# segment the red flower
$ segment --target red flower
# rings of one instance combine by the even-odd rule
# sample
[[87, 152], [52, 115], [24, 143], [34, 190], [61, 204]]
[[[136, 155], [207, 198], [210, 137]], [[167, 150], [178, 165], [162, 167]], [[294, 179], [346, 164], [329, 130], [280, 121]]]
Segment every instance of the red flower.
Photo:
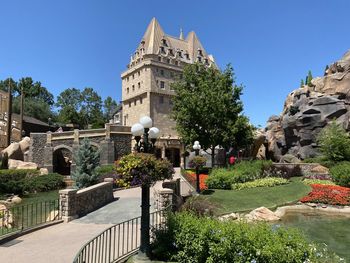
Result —
[[[204, 190], [207, 189], [207, 184], [206, 186], [205, 182], [208, 177], [209, 176], [205, 174], [201, 174], [199, 175], [200, 181], [200, 190]], [[196, 174], [192, 172], [186, 172], [186, 176], [188, 177], [188, 181], [195, 187], [196, 179]]]
[[311, 187], [312, 187], [312, 191], [306, 196], [299, 200], [302, 202], [308, 202], [321, 203], [335, 205], [349, 205], [350, 203], [350, 188], [343, 187], [339, 186], [330, 185], [312, 184]]

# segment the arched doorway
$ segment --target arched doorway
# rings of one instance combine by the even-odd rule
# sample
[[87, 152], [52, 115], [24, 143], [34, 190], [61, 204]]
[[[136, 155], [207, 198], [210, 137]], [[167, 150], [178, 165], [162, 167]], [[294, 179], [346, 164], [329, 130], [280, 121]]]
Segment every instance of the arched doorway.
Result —
[[72, 160], [72, 150], [67, 147], [61, 147], [56, 149], [55, 149], [53, 153], [53, 172], [58, 173], [62, 175], [70, 175], [70, 171]]
[[168, 160], [172, 163], [174, 167], [180, 167], [180, 149], [178, 148], [166, 148], [165, 151], [165, 155]]

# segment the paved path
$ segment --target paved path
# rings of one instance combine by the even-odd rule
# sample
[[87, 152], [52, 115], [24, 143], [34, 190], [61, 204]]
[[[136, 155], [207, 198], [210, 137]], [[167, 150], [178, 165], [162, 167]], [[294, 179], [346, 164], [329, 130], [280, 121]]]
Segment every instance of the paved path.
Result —
[[[0, 263], [29, 263], [33, 262], [38, 263], [70, 263], [81, 247], [89, 240], [107, 228], [112, 225], [141, 215], [140, 206], [141, 198], [141, 192], [140, 188], [127, 189], [113, 193], [117, 200], [91, 213], [86, 216], [68, 223], [63, 223], [42, 229], [20, 237], [4, 244], [0, 246]], [[180, 177], [180, 171], [177, 167], [175, 178], [181, 178], [181, 190], [183, 194], [193, 189]], [[161, 181], [151, 188], [151, 203], [153, 206], [153, 192], [161, 187]]]

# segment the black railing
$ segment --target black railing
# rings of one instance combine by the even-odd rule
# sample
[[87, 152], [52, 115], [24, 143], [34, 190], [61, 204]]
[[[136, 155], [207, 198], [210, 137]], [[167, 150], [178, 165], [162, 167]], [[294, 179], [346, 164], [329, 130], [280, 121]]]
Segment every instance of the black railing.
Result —
[[[85, 244], [80, 250], [72, 263], [111, 263], [122, 259], [138, 250], [140, 246], [140, 237], [141, 217], [137, 217], [117, 224], [105, 230]], [[167, 215], [169, 208], [150, 213], [150, 224], [152, 229], [159, 229], [165, 225]]]
[[59, 201], [58, 199], [52, 200], [13, 206], [5, 209], [0, 209], [0, 238], [5, 235], [19, 232], [37, 227], [52, 221], [61, 220], [61, 216], [59, 208]]

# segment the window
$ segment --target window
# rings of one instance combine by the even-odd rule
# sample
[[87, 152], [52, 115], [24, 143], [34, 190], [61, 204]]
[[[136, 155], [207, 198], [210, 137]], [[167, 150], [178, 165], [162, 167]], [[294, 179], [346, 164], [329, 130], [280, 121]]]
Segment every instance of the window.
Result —
[[129, 88], [127, 88], [127, 95], [129, 92]]
[[160, 87], [161, 89], [165, 89], [165, 82], [164, 81], [160, 81]]
[[161, 70], [160, 72], [161, 76], [164, 76], [164, 70]]
[[126, 125], [127, 121], [127, 116], [124, 116], [124, 125]]
[[170, 64], [170, 59], [168, 57], [167, 62], [168, 63]]
[[128, 76], [126, 80], [129, 81], [129, 77]]
[[136, 99], [135, 98], [134, 103], [135, 107], [137, 103]]
[[178, 66], [179, 64], [179, 62], [177, 61], [175, 61], [175, 65]]
[[132, 85], [132, 91], [135, 91], [135, 87], [136, 86]]
[[143, 100], [141, 96], [140, 98], [140, 104], [144, 103], [143, 102]]
[[156, 80], [157, 86], [159, 85], [159, 80]]
[[158, 58], [159, 63], [160, 61], [161, 63], [161, 59], [162, 60], [160, 56]]
[[159, 98], [159, 103], [162, 104], [164, 103], [164, 98], [165, 97], [161, 96]]
[[131, 106], [131, 101], [129, 101], [129, 109]]
[[134, 73], [132, 76], [133, 80], [134, 78]]
[[140, 76], [140, 71], [138, 71], [138, 76]]
[[139, 83], [138, 81], [138, 89], [140, 89], [141, 85], [140, 81]]

